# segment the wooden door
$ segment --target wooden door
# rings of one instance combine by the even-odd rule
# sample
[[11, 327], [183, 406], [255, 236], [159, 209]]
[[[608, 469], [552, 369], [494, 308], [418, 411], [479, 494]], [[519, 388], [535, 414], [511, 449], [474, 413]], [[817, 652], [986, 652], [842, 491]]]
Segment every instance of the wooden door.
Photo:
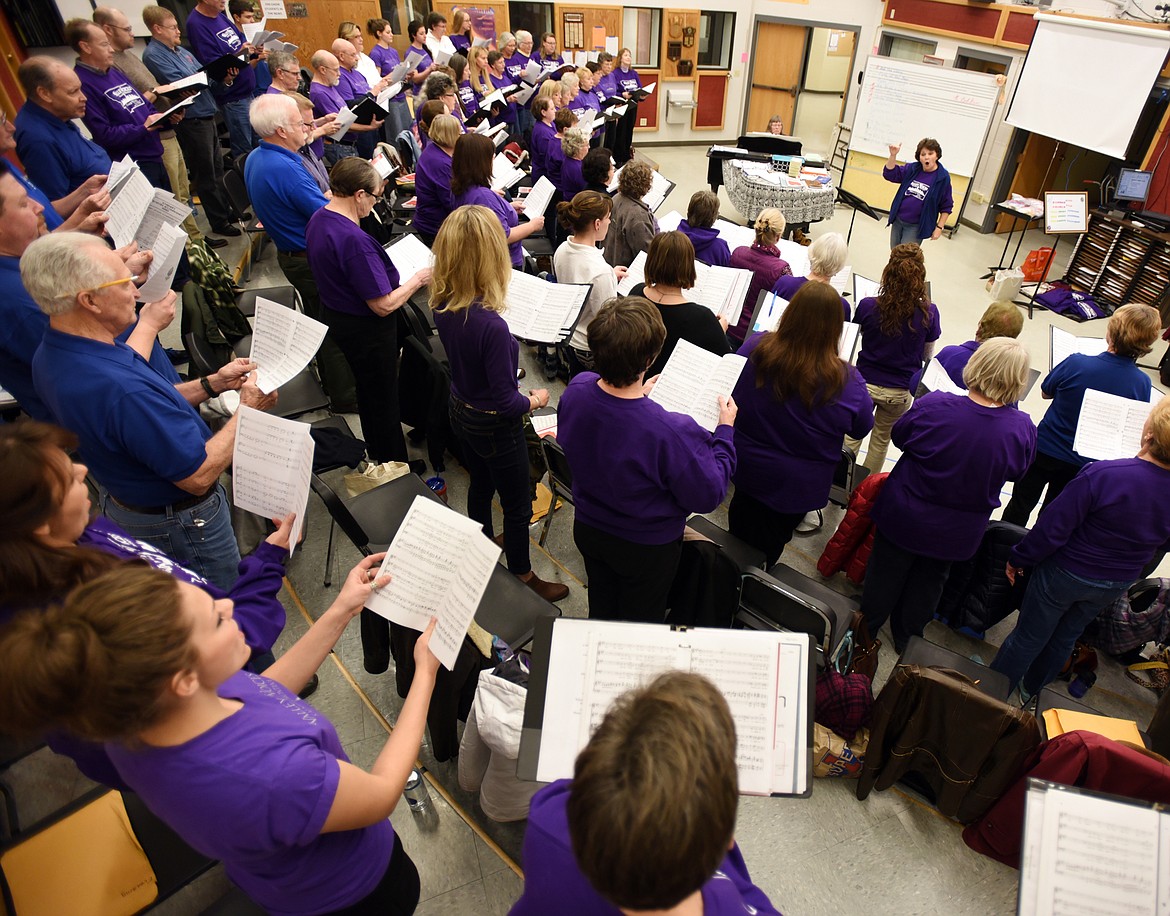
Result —
[[[309, 16], [268, 20], [268, 28], [284, 32], [284, 39], [297, 45], [298, 49], [295, 53], [303, 67], [310, 68], [310, 58], [319, 49], [329, 49], [336, 38], [339, 24], [344, 21], [354, 21], [362, 30], [367, 55], [374, 44], [374, 40], [366, 31], [366, 23], [371, 18], [381, 17], [381, 9], [377, 0], [320, 0], [309, 6]], [[396, 35], [395, 46], [405, 47], [408, 42], [404, 40], [400, 41]]]
[[[1042, 198], [1047, 175], [1047, 186], [1051, 189], [1054, 177], [1059, 173], [1064, 157], [1064, 145], [1058, 141], [1032, 132], [1027, 140], [1023, 152], [1018, 156], [1016, 170], [1009, 192], [1032, 198]], [[1009, 231], [1014, 219], [1008, 214], [1001, 214], [997, 217], [995, 232], [1000, 233]]]
[[755, 44], [745, 132], [767, 131], [769, 119], [774, 115], [781, 115], [786, 132], [791, 132], [804, 64], [809, 29], [805, 27], [763, 22], [757, 22]]

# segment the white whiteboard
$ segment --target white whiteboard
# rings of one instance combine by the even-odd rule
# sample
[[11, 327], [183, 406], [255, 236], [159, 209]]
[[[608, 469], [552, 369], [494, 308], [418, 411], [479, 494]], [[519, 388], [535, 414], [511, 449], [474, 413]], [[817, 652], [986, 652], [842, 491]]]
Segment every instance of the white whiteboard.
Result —
[[[143, 21], [142, 14], [145, 6], [150, 5], [146, 0], [100, 0], [96, 5], [117, 8], [125, 14], [136, 37], [148, 37], [150, 33]], [[56, 4], [64, 23], [74, 18], [92, 19], [95, 5], [88, 0], [56, 0]], [[184, 20], [180, 17], [178, 22], [185, 32]]]
[[969, 177], [974, 174], [988, 126], [995, 109], [999, 88], [992, 74], [945, 68], [884, 57], [870, 56], [864, 71], [864, 80], [854, 122], [850, 146], [855, 151], [887, 157], [889, 144], [901, 144], [900, 161], [912, 160], [917, 143], [926, 136], [937, 139], [943, 150], [942, 162], [952, 174]]

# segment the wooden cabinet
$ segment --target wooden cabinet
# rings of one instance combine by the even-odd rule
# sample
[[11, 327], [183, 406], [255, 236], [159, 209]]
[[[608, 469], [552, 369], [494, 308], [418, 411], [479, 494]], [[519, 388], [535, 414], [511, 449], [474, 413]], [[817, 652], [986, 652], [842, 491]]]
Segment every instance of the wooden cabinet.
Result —
[[1115, 307], [1130, 303], [1140, 303], [1158, 307], [1170, 287], [1170, 234], [1157, 232], [1095, 211], [1091, 215], [1088, 231], [1079, 238], [1064, 279], [1072, 285], [1089, 293], [1100, 303]]
[[728, 71], [705, 71], [698, 74], [695, 87], [696, 108], [692, 111], [692, 130], [720, 130], [724, 127], [725, 112], [729, 75]]

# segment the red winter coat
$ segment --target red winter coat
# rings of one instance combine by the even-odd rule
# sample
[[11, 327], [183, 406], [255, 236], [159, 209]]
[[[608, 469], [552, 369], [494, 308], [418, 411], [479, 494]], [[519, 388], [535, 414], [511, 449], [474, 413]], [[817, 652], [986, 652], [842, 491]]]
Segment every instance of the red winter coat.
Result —
[[861, 584], [873, 545], [875, 526], [870, 516], [872, 508], [879, 492], [889, 474], [879, 473], [867, 476], [851, 495], [845, 515], [834, 534], [827, 543], [817, 564], [818, 571], [822, 576], [829, 577], [844, 569], [848, 578], [856, 584]]

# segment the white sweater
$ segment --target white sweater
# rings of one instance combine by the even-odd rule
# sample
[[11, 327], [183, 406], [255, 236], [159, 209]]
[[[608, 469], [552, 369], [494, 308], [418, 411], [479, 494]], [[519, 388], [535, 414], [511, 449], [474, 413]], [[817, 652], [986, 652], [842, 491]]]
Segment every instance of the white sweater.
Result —
[[589, 351], [587, 332], [588, 325], [604, 303], [617, 295], [617, 280], [612, 267], [605, 261], [602, 251], [595, 246], [576, 243], [570, 238], [558, 247], [553, 258], [554, 273], [559, 283], [592, 284], [592, 289], [571, 337], [569, 344], [577, 350]]

